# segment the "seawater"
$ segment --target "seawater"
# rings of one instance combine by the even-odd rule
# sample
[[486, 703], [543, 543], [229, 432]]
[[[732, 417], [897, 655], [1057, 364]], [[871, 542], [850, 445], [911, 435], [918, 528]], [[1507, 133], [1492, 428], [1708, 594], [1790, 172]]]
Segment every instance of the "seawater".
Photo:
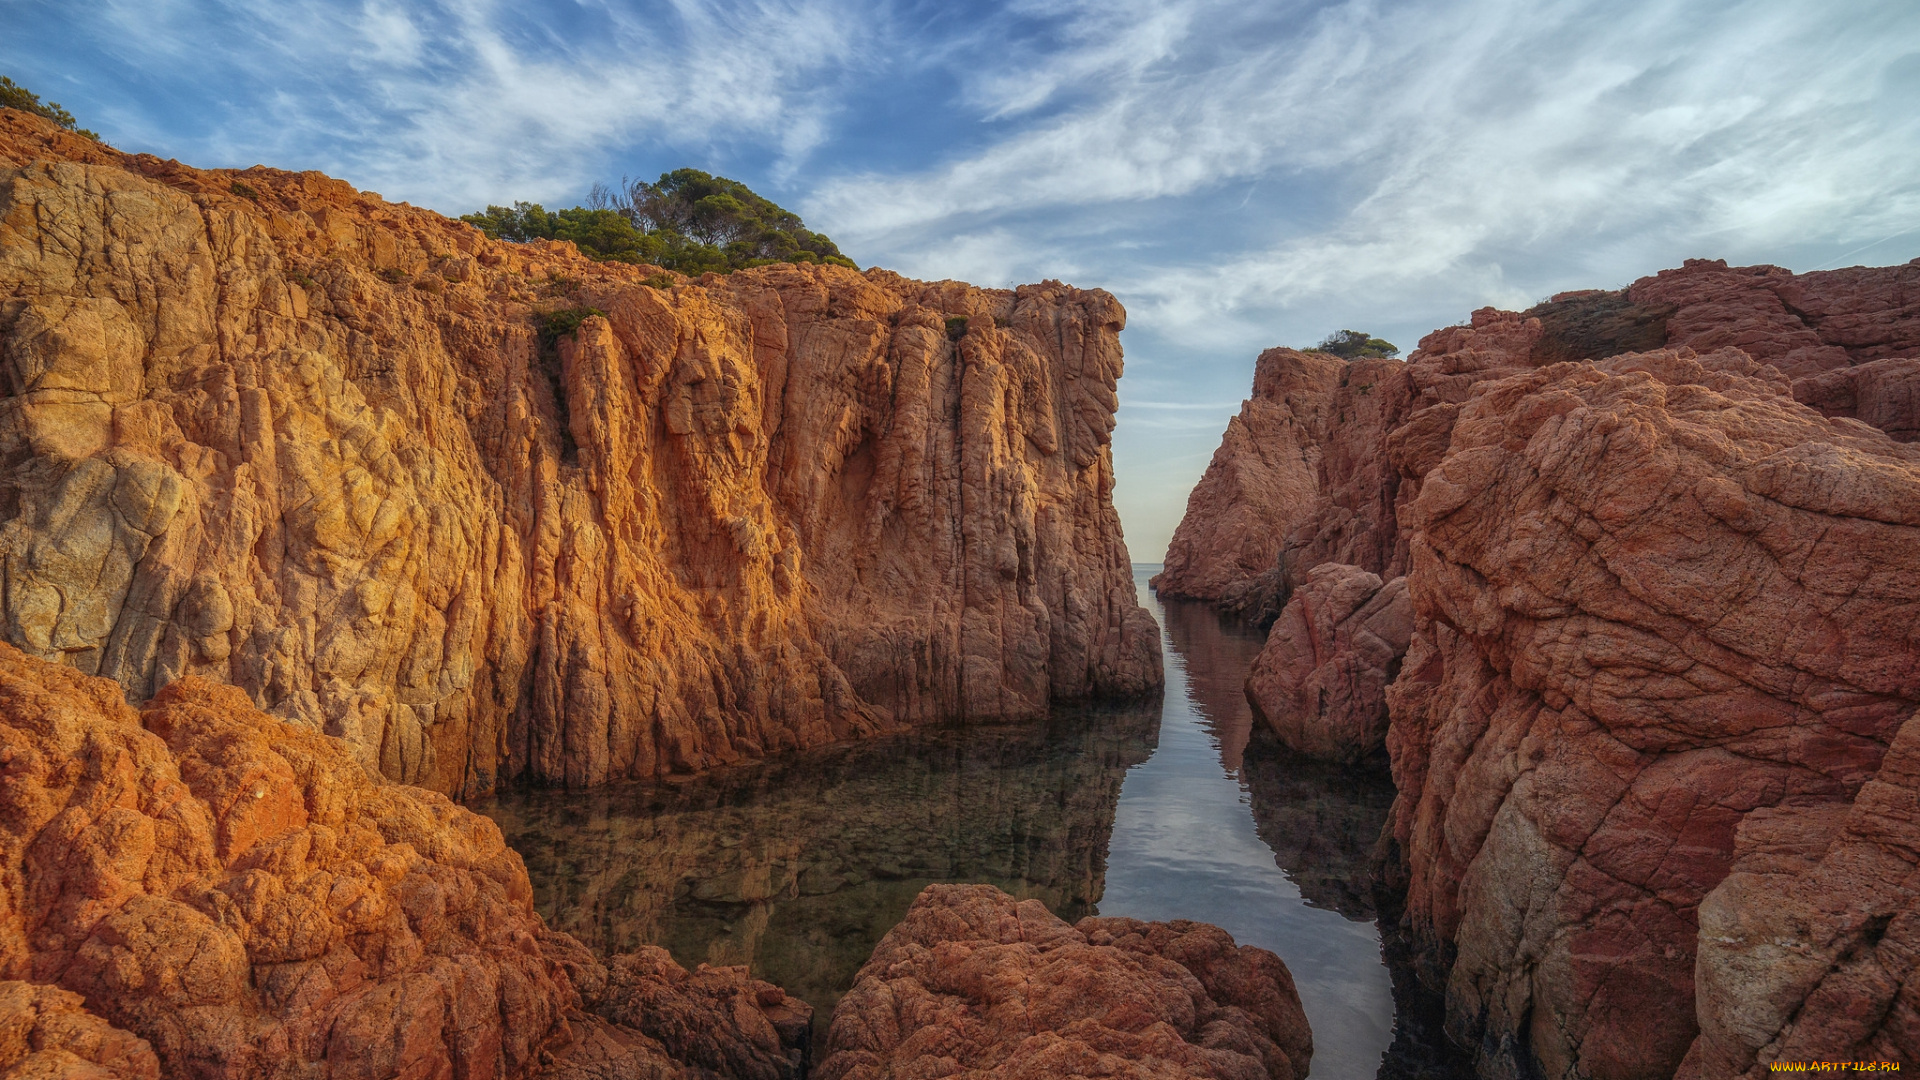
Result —
[[526, 861], [542, 917], [604, 953], [660, 944], [686, 966], [742, 964], [814, 1005], [820, 1033], [869, 952], [927, 883], [980, 881], [1041, 902], [1069, 922], [1089, 914], [1206, 921], [1282, 956], [1293, 974], [1315, 1035], [1312, 1076], [1334, 1080], [1374, 1077], [1395, 1034], [1395, 1000], [1370, 886], [1369, 861], [1392, 800], [1392, 785], [1382, 767], [1336, 769], [1292, 759], [1255, 727], [1241, 687], [1261, 638], [1207, 606], [1153, 598], [1145, 583], [1158, 566], [1136, 565], [1136, 583], [1162, 626], [1167, 679], [1164, 699], [1144, 704], [1057, 710], [1043, 722], [950, 727], [812, 751], [669, 783], [613, 786], [586, 792], [514, 789], [474, 807], [492, 816]]

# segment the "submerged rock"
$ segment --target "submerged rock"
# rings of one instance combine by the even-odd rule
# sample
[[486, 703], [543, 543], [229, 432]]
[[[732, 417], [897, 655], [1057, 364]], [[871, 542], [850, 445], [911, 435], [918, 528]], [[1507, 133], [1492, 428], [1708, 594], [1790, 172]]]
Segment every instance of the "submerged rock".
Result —
[[1066, 1076], [1177, 1077], [1291, 1080], [1306, 1076], [1312, 1053], [1311, 1035], [1288, 969], [1272, 952], [1235, 944], [1227, 933], [1208, 924], [1091, 917], [1069, 926], [1036, 901], [1019, 901], [989, 886], [934, 885], [922, 892], [902, 923], [889, 932], [836, 1009], [818, 1076], [826, 1080], [862, 1080], [921, 1075], [1041, 1078]]

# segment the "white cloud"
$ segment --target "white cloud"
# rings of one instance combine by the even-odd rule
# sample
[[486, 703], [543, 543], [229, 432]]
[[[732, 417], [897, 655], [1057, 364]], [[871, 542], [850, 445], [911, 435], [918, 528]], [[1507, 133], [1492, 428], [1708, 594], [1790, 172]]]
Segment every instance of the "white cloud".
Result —
[[103, 9], [119, 49], [144, 68], [219, 66], [217, 84], [235, 85], [255, 96], [199, 152], [228, 160], [322, 156], [321, 166], [388, 195], [453, 209], [510, 197], [552, 198], [575, 193], [604, 170], [614, 151], [640, 140], [666, 138], [692, 145], [744, 140], [775, 145], [789, 156], [804, 155], [825, 136], [827, 101], [817, 78], [854, 60], [866, 7], [855, 0], [753, 0], [728, 6], [678, 2], [642, 8], [611, 4], [577, 4], [578, 27], [548, 26], [519, 6], [490, 0], [399, 5], [368, 0], [356, 9], [326, 0], [305, 0], [265, 5], [218, 0], [195, 4], [118, 0]]

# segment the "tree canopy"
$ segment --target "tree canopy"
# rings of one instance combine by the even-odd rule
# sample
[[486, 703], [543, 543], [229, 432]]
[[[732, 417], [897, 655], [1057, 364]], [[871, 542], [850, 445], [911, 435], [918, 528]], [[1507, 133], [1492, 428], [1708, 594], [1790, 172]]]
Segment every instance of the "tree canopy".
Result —
[[688, 274], [719, 272], [778, 262], [838, 264], [857, 269], [826, 236], [807, 230], [799, 216], [750, 191], [743, 183], [692, 169], [682, 169], [663, 174], [656, 183], [623, 181], [618, 189], [596, 184], [585, 205], [551, 212], [537, 203], [517, 202], [510, 207], [492, 206], [461, 218], [495, 239], [524, 242], [541, 239], [568, 240], [595, 260], [653, 264]]
[[41, 101], [39, 96], [5, 76], [0, 76], [0, 107], [12, 108], [35, 114], [52, 121], [64, 129], [97, 141], [99, 137], [95, 132], [77, 127], [77, 120], [57, 103]]
[[1342, 330], [1331, 335], [1306, 351], [1329, 353], [1348, 360], [1362, 357], [1389, 358], [1398, 355], [1399, 349], [1389, 342], [1360, 331]]

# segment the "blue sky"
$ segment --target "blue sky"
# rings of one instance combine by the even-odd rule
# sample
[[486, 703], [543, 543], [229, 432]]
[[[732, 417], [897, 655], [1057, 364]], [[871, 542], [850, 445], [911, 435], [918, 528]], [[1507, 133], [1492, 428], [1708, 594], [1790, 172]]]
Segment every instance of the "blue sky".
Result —
[[453, 213], [518, 198], [570, 205], [593, 183], [691, 165], [734, 177], [801, 213], [861, 264], [997, 286], [1051, 277], [1114, 291], [1131, 312], [1116, 453], [1119, 503], [1135, 559], [1156, 561], [1264, 346], [1309, 343], [1343, 327], [1370, 330], [1410, 350], [1422, 334], [1488, 303], [1517, 308], [1567, 288], [1612, 287], [1696, 255], [1809, 269], [1920, 257], [1920, 4], [1910, 0], [1307, 2], [1225, 0], [963, 3], [862, 0], [454, 2], [349, 0], [0, 0], [0, 71], [61, 104], [115, 145], [206, 166], [318, 168], [391, 197]]

